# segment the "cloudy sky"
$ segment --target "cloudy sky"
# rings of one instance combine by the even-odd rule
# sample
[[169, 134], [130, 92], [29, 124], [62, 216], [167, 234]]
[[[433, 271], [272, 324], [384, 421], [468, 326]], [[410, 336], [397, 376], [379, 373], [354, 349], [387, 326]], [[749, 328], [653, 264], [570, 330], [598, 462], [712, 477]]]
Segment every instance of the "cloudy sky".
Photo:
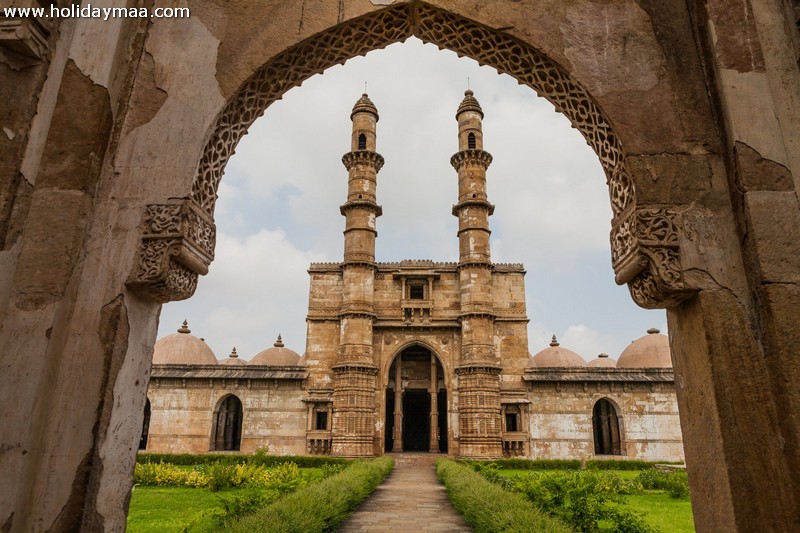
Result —
[[493, 261], [525, 264], [530, 353], [536, 354], [555, 333], [562, 344], [590, 360], [603, 351], [616, 358], [625, 346], [654, 326], [666, 331], [665, 312], [643, 310], [634, 305], [626, 288], [614, 284], [608, 240], [611, 215], [604, 175], [596, 157], [576, 129], [545, 100], [507, 75], [413, 38], [331, 68], [285, 94], [251, 128], [227, 166], [215, 212], [218, 235], [215, 259], [192, 299], [163, 306], [158, 338], [174, 332], [186, 318], [194, 335], [205, 338], [219, 359], [227, 356], [234, 345], [245, 360], [271, 345], [280, 332], [287, 346], [302, 354], [305, 349], [305, 318], [308, 301], [308, 264], [342, 259], [344, 219], [338, 211], [346, 196], [347, 174], [340, 157], [350, 149], [350, 110], [366, 87], [379, 112], [377, 148], [387, 161], [378, 176], [378, 198], [384, 213], [378, 220], [377, 261], [424, 259], [458, 261], [457, 220], [450, 211], [457, 198], [457, 177], [448, 160], [457, 150], [457, 126], [454, 115], [468, 82], [484, 109], [484, 147], [495, 158], [487, 173], [488, 195], [497, 208], [491, 219]]

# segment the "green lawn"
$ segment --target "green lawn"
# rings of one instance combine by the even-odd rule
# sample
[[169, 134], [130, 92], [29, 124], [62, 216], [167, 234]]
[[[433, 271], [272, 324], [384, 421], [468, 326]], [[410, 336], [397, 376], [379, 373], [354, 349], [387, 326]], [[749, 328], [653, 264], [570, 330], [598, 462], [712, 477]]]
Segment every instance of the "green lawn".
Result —
[[657, 527], [664, 533], [695, 533], [691, 505], [689, 500], [674, 499], [662, 491], [648, 491], [643, 494], [626, 495], [622, 497], [631, 508], [641, 512], [645, 515], [645, 520], [651, 525]]
[[203, 488], [173, 488], [147, 487], [137, 486], [132, 494], [127, 522], [127, 532], [132, 533], [167, 533], [180, 531], [182, 527], [190, 522], [205, 510], [221, 507], [219, 495], [232, 492], [236, 489], [222, 491], [215, 493]]

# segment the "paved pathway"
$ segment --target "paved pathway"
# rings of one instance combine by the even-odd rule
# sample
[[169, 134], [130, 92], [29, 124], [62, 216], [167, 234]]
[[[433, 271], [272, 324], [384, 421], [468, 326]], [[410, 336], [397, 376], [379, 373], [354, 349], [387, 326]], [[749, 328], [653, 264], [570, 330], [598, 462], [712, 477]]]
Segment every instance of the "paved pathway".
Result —
[[341, 525], [339, 531], [343, 533], [368, 532], [467, 532], [472, 531], [452, 506], [447, 498], [444, 487], [438, 481], [435, 471], [435, 460], [441, 455], [404, 453], [391, 455], [396, 461], [395, 469], [353, 515]]

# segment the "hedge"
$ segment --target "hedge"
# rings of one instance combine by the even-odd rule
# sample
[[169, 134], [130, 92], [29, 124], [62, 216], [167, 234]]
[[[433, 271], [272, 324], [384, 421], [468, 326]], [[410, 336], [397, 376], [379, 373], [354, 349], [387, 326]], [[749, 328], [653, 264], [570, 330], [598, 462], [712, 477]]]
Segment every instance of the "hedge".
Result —
[[442, 459], [437, 462], [437, 475], [445, 486], [448, 497], [456, 509], [476, 533], [515, 532], [567, 533], [572, 530], [560, 521], [547, 515], [521, 495], [509, 492], [490, 482], [470, 467], [447, 459]]
[[289, 462], [295, 463], [299, 468], [317, 468], [327, 465], [347, 465], [351, 463], [349, 459], [325, 456], [287, 456], [269, 455], [257, 452], [253, 454], [173, 454], [141, 452], [137, 455], [137, 463], [167, 463], [175, 465], [191, 465], [220, 463], [221, 464], [251, 464], [266, 467], [270, 467]]
[[556, 459], [497, 459], [488, 461], [479, 461], [475, 460], [461, 461], [470, 464], [485, 464], [492, 463], [501, 469], [534, 470], [580, 470], [582, 466], [580, 460]]
[[332, 532], [367, 498], [392, 470], [394, 466], [394, 459], [384, 457], [367, 461], [356, 461], [342, 472], [315, 484], [307, 486], [285, 496], [226, 527], [225, 532], [260, 533], [317, 533]]

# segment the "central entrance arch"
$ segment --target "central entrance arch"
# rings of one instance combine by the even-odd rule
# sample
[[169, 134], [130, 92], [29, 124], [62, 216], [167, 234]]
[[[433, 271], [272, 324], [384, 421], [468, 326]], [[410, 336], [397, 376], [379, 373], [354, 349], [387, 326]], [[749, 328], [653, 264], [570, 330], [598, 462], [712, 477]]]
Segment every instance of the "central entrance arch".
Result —
[[385, 434], [384, 451], [389, 452], [408, 452], [412, 451], [438, 453], [448, 452], [447, 392], [442, 364], [431, 350], [423, 346], [413, 345], [400, 352], [390, 366], [387, 378], [385, 409]]

